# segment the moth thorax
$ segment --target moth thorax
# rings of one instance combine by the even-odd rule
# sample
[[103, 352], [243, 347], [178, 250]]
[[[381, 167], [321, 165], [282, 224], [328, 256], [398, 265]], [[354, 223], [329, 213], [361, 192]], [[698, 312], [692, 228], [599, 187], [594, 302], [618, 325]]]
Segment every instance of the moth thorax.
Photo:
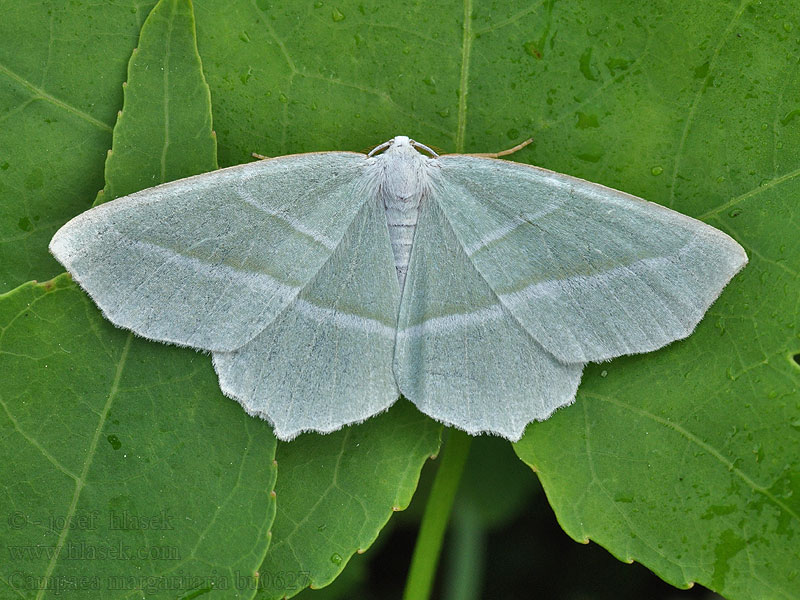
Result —
[[420, 154], [408, 144], [401, 144], [388, 150], [379, 157], [376, 165], [379, 170], [379, 191], [386, 213], [387, 222], [397, 275], [402, 291], [408, 269], [413, 241], [419, 213], [419, 207], [430, 185], [428, 159]]

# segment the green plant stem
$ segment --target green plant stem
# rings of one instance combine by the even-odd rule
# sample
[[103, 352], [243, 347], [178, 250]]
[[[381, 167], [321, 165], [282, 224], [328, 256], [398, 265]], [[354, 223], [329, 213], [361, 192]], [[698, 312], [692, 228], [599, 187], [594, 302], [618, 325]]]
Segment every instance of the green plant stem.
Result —
[[453, 512], [447, 543], [448, 549], [444, 571], [444, 587], [442, 597], [446, 600], [479, 600], [482, 596], [481, 592], [485, 558], [484, 553], [486, 532], [479, 513], [473, 502], [460, 502], [457, 511]]
[[459, 430], [450, 429], [441, 460], [427, 501], [413, 555], [404, 593], [403, 600], [426, 600], [430, 597], [444, 536], [452, 507], [471, 443], [471, 436]]

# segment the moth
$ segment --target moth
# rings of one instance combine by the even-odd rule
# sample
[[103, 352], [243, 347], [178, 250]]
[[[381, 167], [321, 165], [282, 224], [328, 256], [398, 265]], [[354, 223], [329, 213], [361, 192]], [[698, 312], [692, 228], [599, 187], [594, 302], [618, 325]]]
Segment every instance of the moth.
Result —
[[160, 185], [93, 208], [62, 226], [49, 248], [113, 323], [146, 338], [211, 352], [222, 391], [254, 415], [270, 421], [278, 438], [286, 441], [305, 431], [330, 432], [385, 410], [402, 394], [430, 417], [473, 434], [488, 432], [517, 441], [530, 421], [543, 419], [574, 400], [585, 363], [654, 350], [689, 335], [728, 282], [748, 261], [742, 246], [717, 229], [659, 205], [593, 183], [524, 164], [474, 155], [441, 155], [407, 137], [397, 136], [368, 153], [324, 152], [290, 155], [228, 168]]

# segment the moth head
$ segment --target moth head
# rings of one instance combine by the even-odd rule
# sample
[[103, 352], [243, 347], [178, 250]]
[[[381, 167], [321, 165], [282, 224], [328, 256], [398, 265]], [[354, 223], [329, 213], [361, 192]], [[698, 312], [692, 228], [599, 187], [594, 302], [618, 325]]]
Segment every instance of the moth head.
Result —
[[397, 136], [372, 150], [368, 155], [371, 162], [372, 180], [376, 185], [386, 203], [401, 201], [404, 205], [417, 203], [429, 187], [429, 169], [433, 159], [421, 153], [416, 149], [423, 146], [406, 136]]

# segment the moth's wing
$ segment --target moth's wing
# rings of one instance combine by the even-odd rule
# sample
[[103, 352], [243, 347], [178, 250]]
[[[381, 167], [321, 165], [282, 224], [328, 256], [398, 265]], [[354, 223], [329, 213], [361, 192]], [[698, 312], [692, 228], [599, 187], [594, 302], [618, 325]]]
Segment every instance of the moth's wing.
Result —
[[731, 278], [748, 262], [745, 252], [733, 239], [711, 226], [661, 206], [597, 184], [518, 163], [459, 155], [440, 157], [440, 181], [434, 194], [472, 263], [516, 320], [542, 345], [564, 362], [602, 361], [620, 355], [651, 351], [689, 335]]
[[329, 259], [366, 198], [358, 191], [366, 161], [362, 154], [329, 152], [288, 156], [219, 170], [151, 188], [94, 208], [72, 219], [57, 232], [50, 244], [51, 251], [112, 322], [148, 338], [211, 350], [232, 350], [245, 344], [279, 314]]
[[391, 406], [399, 395], [392, 370], [392, 362], [400, 293], [384, 212], [373, 195], [363, 206], [332, 256], [314, 278], [274, 321], [252, 340], [235, 352], [214, 352], [214, 362], [223, 392], [239, 401], [248, 413], [264, 418], [272, 423], [278, 438], [287, 440], [304, 431], [330, 432], [348, 423], [361, 421]]
[[437, 203], [429, 198], [422, 202], [400, 309], [394, 367], [400, 391], [422, 411], [435, 419], [473, 434], [488, 432], [513, 440], [519, 439], [529, 421], [546, 419], [556, 408], [572, 402], [581, 376], [582, 364], [564, 364], [543, 348], [516, 320], [473, 266]]

